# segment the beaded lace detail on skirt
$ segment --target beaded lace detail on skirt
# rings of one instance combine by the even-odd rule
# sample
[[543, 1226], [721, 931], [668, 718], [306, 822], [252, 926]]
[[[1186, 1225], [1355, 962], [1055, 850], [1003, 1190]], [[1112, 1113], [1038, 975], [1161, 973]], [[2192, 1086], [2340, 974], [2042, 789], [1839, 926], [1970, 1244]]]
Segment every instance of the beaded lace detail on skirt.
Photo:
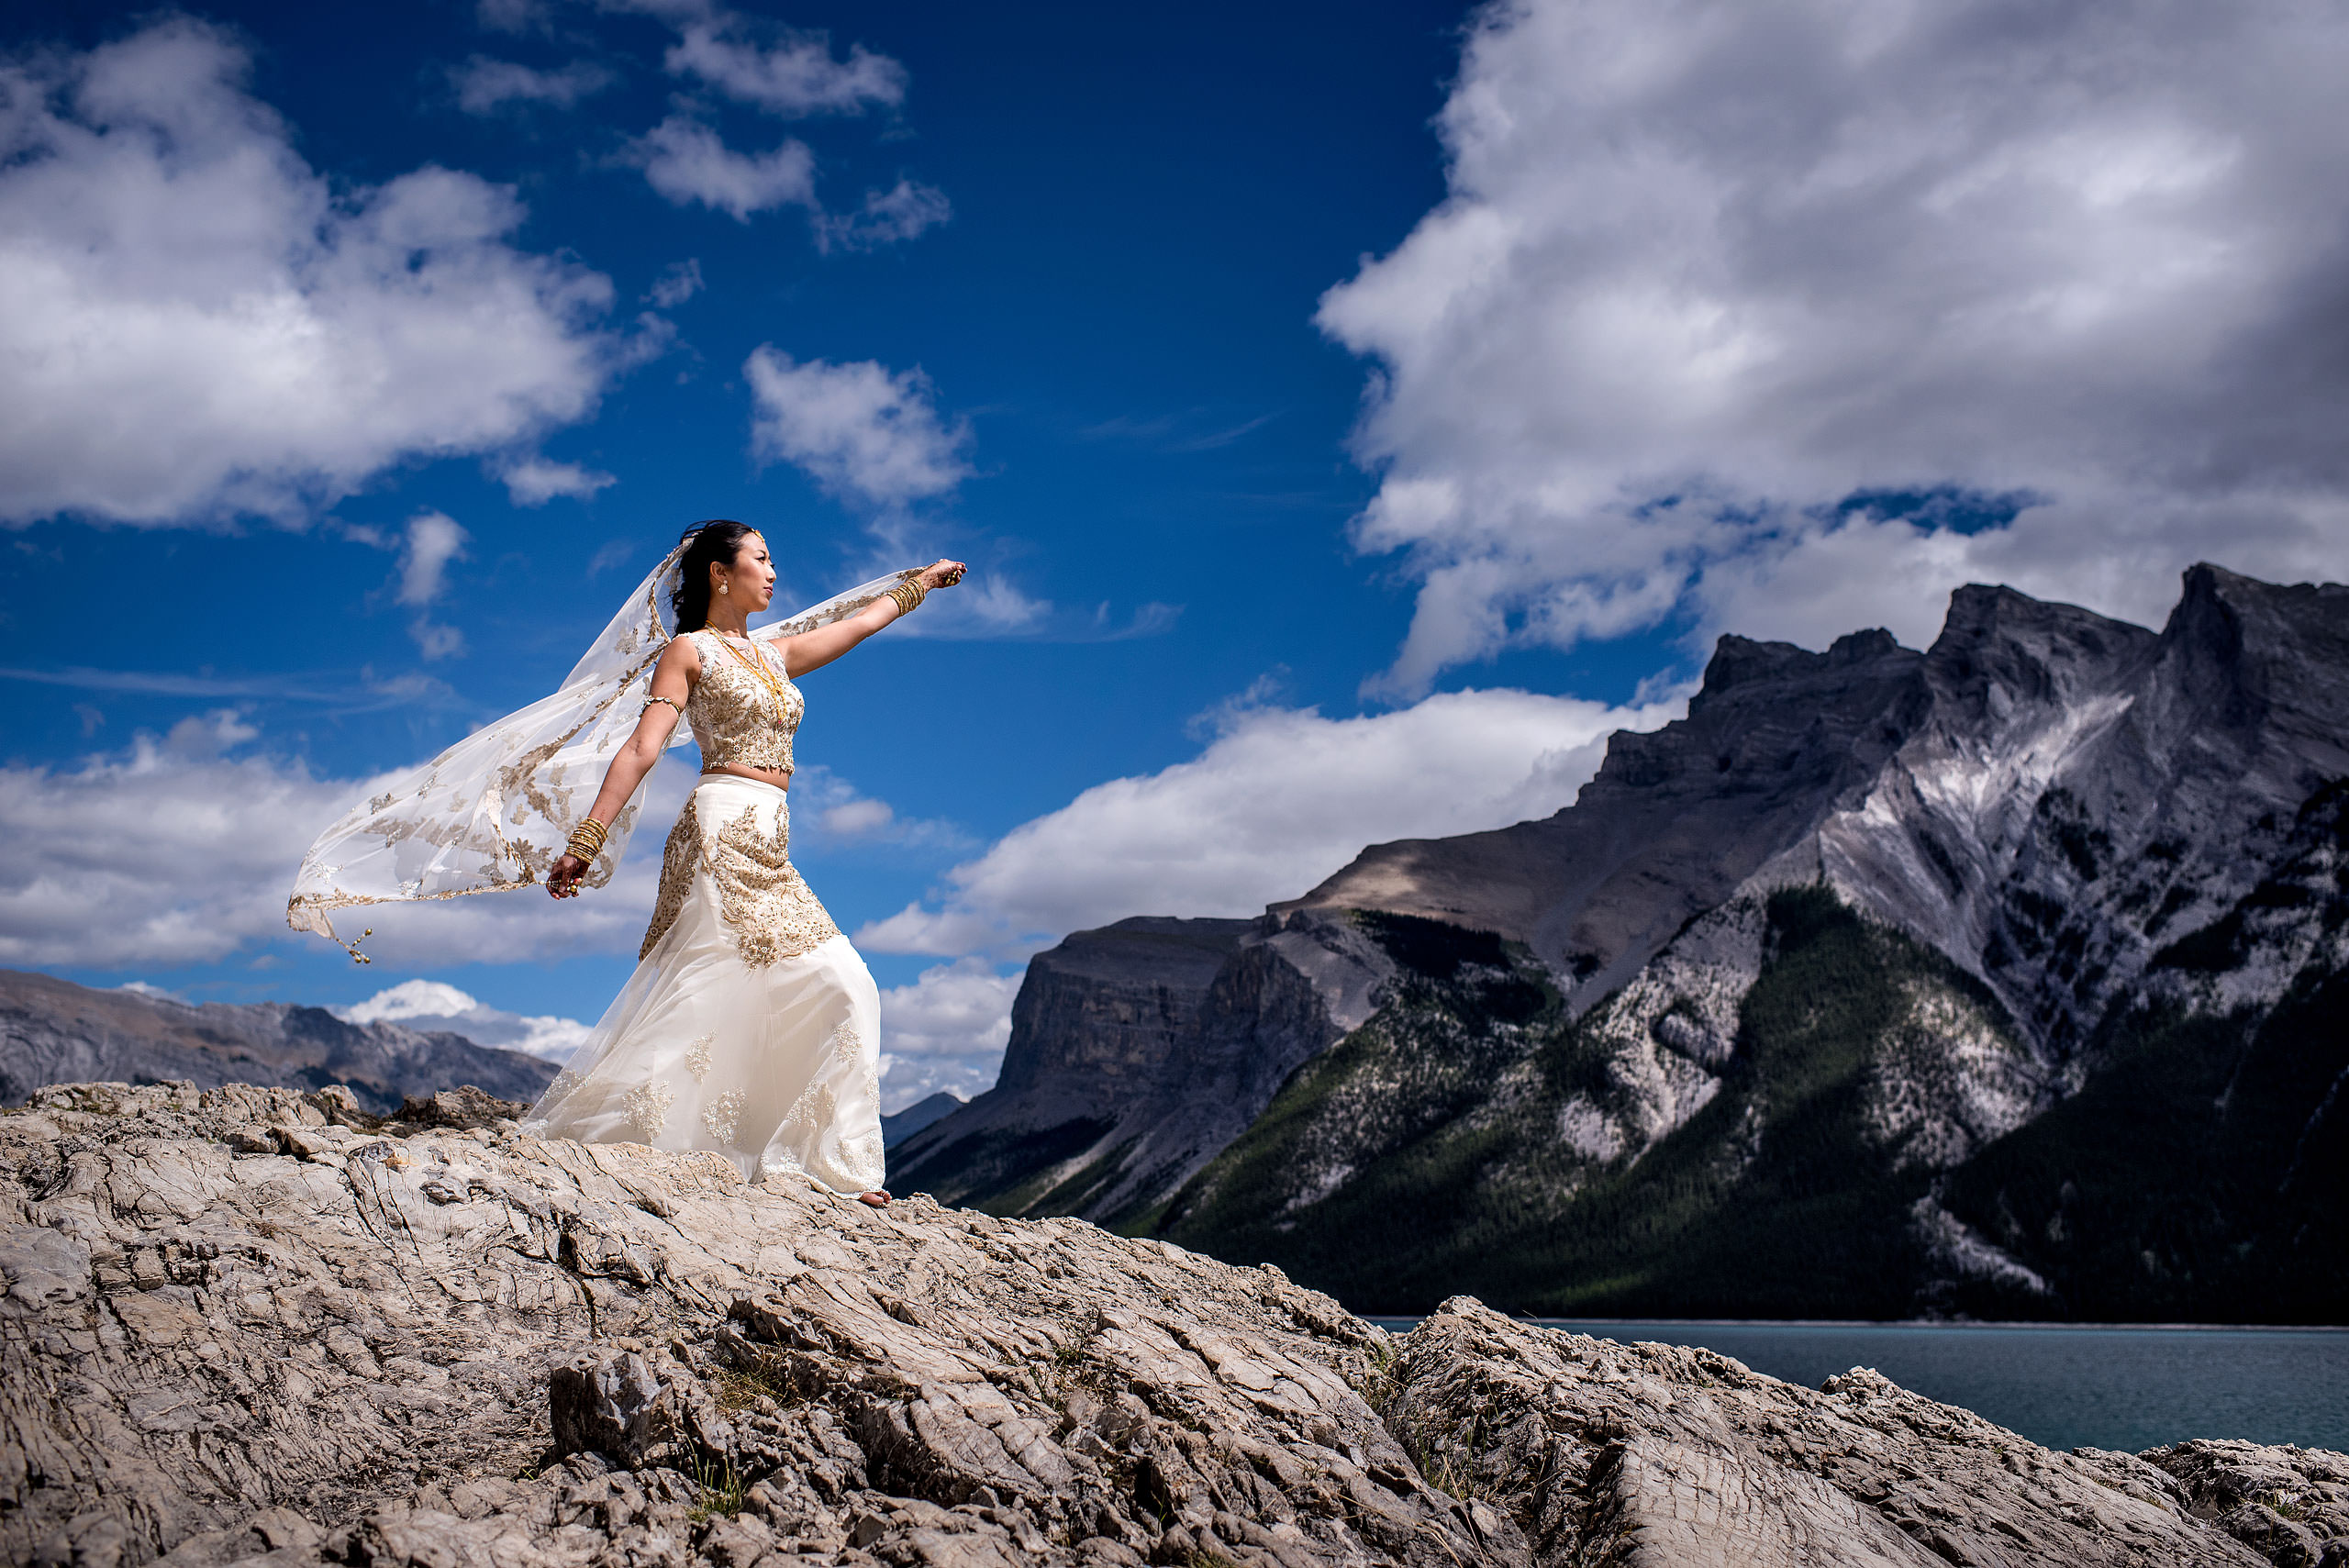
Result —
[[760, 831], [755, 809], [750, 808], [714, 833], [705, 833], [694, 801], [689, 797], [667, 841], [656, 907], [640, 951], [640, 960], [648, 955], [675, 920], [691, 888], [696, 868], [707, 868], [718, 892], [720, 906], [744, 963], [755, 968], [808, 952], [841, 932], [788, 858], [788, 808], [778, 809], [772, 834]]
[[885, 1171], [878, 1095], [879, 994], [867, 969], [788, 863], [787, 795], [771, 784], [721, 775], [696, 784], [668, 846], [659, 906], [645, 953], [619, 995], [523, 1126], [534, 1135], [713, 1151], [747, 1176], [792, 1174], [845, 1195], [881, 1185]]
[[[840, 1065], [854, 1065], [865, 1099], [878, 1105], [878, 1084], [875, 1061], [852, 1023], [844, 1021], [834, 1029], [823, 1046], [824, 1065], [786, 1113], [777, 1131], [791, 1142], [810, 1141], [839, 1117], [834, 1084]], [[856, 1168], [881, 1172], [884, 1161], [883, 1138], [877, 1122], [869, 1129], [842, 1140], [842, 1162]], [[770, 1173], [807, 1174], [797, 1159], [785, 1153], [764, 1162]]]

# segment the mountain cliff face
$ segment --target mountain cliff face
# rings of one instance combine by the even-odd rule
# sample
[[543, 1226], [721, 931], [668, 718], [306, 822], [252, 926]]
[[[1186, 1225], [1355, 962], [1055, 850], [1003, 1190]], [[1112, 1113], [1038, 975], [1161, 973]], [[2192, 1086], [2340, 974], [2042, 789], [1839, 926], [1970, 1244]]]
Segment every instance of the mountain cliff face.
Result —
[[1878, 631], [1851, 634], [1822, 653], [1725, 637], [1685, 718], [1650, 735], [1620, 734], [1574, 806], [1546, 819], [1457, 839], [1382, 845], [1265, 921], [1353, 929], [1388, 960], [1364, 1023], [1334, 1034], [1149, 1223], [1188, 1246], [1282, 1266], [1361, 1307], [1421, 1309], [1458, 1288], [1532, 1310], [1813, 1316], [1948, 1310], [2059, 1317], [2337, 1320], [2349, 1303], [2343, 1238], [2349, 1029], [2340, 1026], [2349, 906], [2349, 588], [2270, 585], [2201, 565], [2159, 633], [1990, 586], [1961, 589], [1934, 646], [1918, 653]]
[[[1650, 735], [1618, 734], [1598, 774], [1572, 806], [1547, 819], [1461, 839], [1379, 845], [1287, 908], [1375, 908], [1437, 918], [1525, 941], [1571, 984], [1579, 1011], [1635, 977], [1688, 922], [1753, 889], [1819, 879], [1986, 982], [2035, 1046], [2068, 1055], [2120, 995], [2136, 991], [2163, 940], [2224, 913], [2278, 862], [2301, 807], [2349, 770], [2349, 587], [2275, 587], [2204, 564], [2188, 573], [2182, 600], [2161, 634], [1994, 587], [1961, 588], [1934, 647], [1917, 654], [1878, 631], [1847, 635], [1823, 654], [1724, 637], [1685, 718]], [[2243, 982], [2270, 1003], [2290, 978], [2269, 965]]]
[[[1345, 1106], [1353, 1058], [1440, 1055], [1497, 1018], [1480, 998], [1419, 975], [1363, 1034], [1313, 1065], [1167, 1211], [1167, 1232], [1210, 1250], [1252, 1250], [1354, 1300], [1418, 1305], [1456, 1287], [1551, 1311], [1816, 1315], [1954, 1309], [2005, 1316], [2336, 1320], [2349, 1301], [2340, 1240], [2349, 1172], [2337, 1153], [2349, 1036], [2329, 1010], [2344, 967], [2341, 817], [2349, 752], [2349, 590], [2273, 586], [2199, 566], [2159, 635], [1991, 587], [1961, 590], [1942, 637], [1921, 655], [1863, 633], [1820, 655], [1726, 639], [1686, 718], [1649, 737], [1619, 736], [1598, 779], [1558, 817], [1469, 840], [1376, 848], [1296, 907], [1397, 907], [1517, 936], [1554, 976], [1560, 1001], [1463, 1102], [1422, 1133]], [[1377, 1271], [1350, 1261], [1412, 1204], [1437, 1239], [1415, 1267]]]
[[1252, 1121], [1296, 1067], [1370, 1017], [1371, 994], [1393, 965], [1351, 922], [1313, 917], [1251, 921], [1138, 917], [1075, 935], [1032, 960], [1014, 1008], [1012, 1035], [997, 1085], [893, 1151], [890, 1177], [896, 1185], [1007, 1215], [1074, 1214], [1108, 1222], [1142, 1220]]
[[183, 1081], [205, 1089], [232, 1083], [307, 1089], [345, 1083], [367, 1111], [389, 1115], [407, 1097], [470, 1083], [505, 1100], [533, 1101], [555, 1073], [555, 1064], [516, 1051], [482, 1047], [456, 1034], [419, 1032], [386, 1023], [351, 1025], [318, 1008], [275, 1004], [197, 1006], [128, 991], [96, 990], [36, 973], [0, 971], [0, 1104], [16, 1104], [47, 1084], [94, 1081], [141, 1084]]
[[1878, 630], [1845, 636], [1824, 653], [1724, 637], [1686, 718], [1652, 734], [1617, 733], [1598, 773], [1572, 806], [1548, 818], [1476, 835], [1374, 846], [1319, 888], [1274, 910], [1372, 908], [1492, 931], [1526, 945], [1588, 1001], [1627, 982], [1687, 921], [1717, 906], [1874, 777], [1928, 707], [1919, 677], [1923, 657]]

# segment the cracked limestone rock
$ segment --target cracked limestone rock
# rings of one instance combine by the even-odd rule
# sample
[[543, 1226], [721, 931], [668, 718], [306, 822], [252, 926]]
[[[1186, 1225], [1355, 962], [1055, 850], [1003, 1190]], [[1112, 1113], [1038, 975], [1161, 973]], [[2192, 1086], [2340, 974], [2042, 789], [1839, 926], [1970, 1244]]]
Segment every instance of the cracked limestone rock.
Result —
[[1616, 1344], [1517, 1324], [1463, 1298], [1397, 1340], [1283, 1278], [1064, 1219], [1014, 1223], [911, 1198], [882, 1212], [800, 1185], [751, 1186], [718, 1158], [529, 1139], [506, 1121], [471, 1129], [342, 1126], [333, 1098], [272, 1088], [81, 1085], [44, 1092], [0, 1125], [0, 1562], [93, 1568], [161, 1561], [177, 1568], [550, 1568], [841, 1564], [2335, 1564], [2344, 1553], [2341, 1457], [2217, 1442], [2130, 1455], [2055, 1453], [1859, 1371], [1809, 1392], [1701, 1351]]

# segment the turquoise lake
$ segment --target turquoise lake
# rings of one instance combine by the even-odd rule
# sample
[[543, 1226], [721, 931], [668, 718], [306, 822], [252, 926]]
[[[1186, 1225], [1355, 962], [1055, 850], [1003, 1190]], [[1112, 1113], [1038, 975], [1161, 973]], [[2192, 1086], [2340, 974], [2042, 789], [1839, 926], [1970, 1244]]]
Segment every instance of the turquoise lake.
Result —
[[[1543, 1325], [1623, 1342], [1653, 1341], [1709, 1348], [1764, 1373], [1810, 1387], [1852, 1366], [1869, 1366], [1911, 1391], [1972, 1410], [2050, 1449], [2087, 1446], [2132, 1451], [2195, 1437], [2226, 1437], [2349, 1451], [2349, 1329], [1869, 1324], [1650, 1322], [1542, 1319]], [[1383, 1318], [1370, 1319], [1399, 1332], [1419, 1319]]]

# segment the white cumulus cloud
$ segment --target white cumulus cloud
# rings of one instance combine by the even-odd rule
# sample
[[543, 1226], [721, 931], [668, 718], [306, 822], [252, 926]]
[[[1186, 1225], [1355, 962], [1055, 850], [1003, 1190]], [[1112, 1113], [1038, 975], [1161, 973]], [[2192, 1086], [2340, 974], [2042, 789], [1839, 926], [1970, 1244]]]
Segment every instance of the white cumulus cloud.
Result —
[[914, 983], [882, 992], [884, 1107], [892, 1113], [943, 1089], [966, 1098], [993, 1085], [1010, 1031], [1010, 1008], [1021, 980], [1019, 973], [1000, 973], [995, 965], [978, 959], [969, 958], [923, 970]]
[[457, 92], [459, 106], [467, 114], [489, 115], [514, 105], [542, 104], [556, 107], [569, 107], [611, 85], [617, 78], [609, 69], [592, 61], [577, 61], [551, 69], [538, 69], [512, 61], [476, 55], [451, 72], [451, 83]]
[[225, 755], [254, 737], [233, 709], [184, 720], [165, 737], [142, 736], [126, 751], [64, 771], [15, 765], [0, 768], [0, 828], [13, 848], [0, 866], [0, 964], [173, 967], [217, 961], [282, 922], [292, 873], [311, 836], [347, 805], [354, 784], [311, 779], [300, 767]]
[[400, 603], [417, 610], [409, 628], [426, 660], [435, 660], [462, 651], [462, 632], [453, 627], [432, 621], [428, 609], [444, 592], [449, 562], [462, 557], [470, 536], [460, 525], [441, 512], [427, 509], [411, 517], [402, 554], [396, 595]]
[[1971, 577], [2157, 619], [2198, 556], [2283, 578], [2349, 572], [2349, 361], [2340, 351], [2349, 238], [2328, 192], [2349, 160], [2349, 11], [2292, 3], [2001, 6], [1952, 0], [1881, 6], [1847, 0], [1513, 0], [1478, 13], [1441, 125], [1450, 192], [1400, 246], [1325, 295], [1319, 324], [1376, 367], [1356, 448], [1383, 483], [1354, 530], [1364, 552], [1397, 552], [1421, 585], [1414, 622], [1384, 686], [1405, 693], [1511, 643], [1569, 644], [1684, 617], [1696, 625], [1814, 640], [1876, 622], [1912, 640], [1931, 636], [1948, 588]]
[[[602, 0], [603, 8], [652, 16], [677, 34], [663, 61], [669, 74], [700, 83], [707, 92], [679, 96], [684, 108], [629, 144], [619, 161], [640, 167], [656, 191], [676, 205], [703, 204], [747, 223], [753, 214], [797, 205], [808, 210], [816, 245], [822, 251], [871, 250], [913, 238], [952, 217], [948, 199], [933, 187], [903, 177], [888, 191], [868, 191], [860, 207], [828, 213], [816, 195], [816, 159], [806, 144], [793, 138], [766, 151], [744, 152], [733, 148], [702, 117], [723, 97], [783, 118], [862, 114], [871, 107], [896, 109], [905, 98], [908, 73], [898, 61], [855, 44], [837, 60], [826, 33], [784, 28], [706, 0]], [[520, 79], [495, 73], [484, 79], [484, 90], [520, 84]], [[655, 296], [664, 307], [674, 302], [660, 296], [679, 285], [656, 284]]]
[[895, 373], [875, 361], [836, 363], [819, 360], [799, 362], [770, 345], [760, 345], [743, 366], [754, 397], [751, 450], [761, 461], [786, 461], [805, 470], [829, 492], [878, 507], [897, 506], [950, 491], [972, 472], [964, 453], [971, 437], [966, 422], [941, 418], [935, 406], [933, 385], [918, 369]]
[[1068, 932], [1138, 914], [1248, 917], [1274, 901], [1304, 894], [1373, 842], [1477, 831], [1560, 810], [1596, 770], [1608, 734], [1620, 728], [1651, 728], [1671, 716], [1664, 707], [1629, 710], [1577, 699], [1491, 689], [1439, 695], [1400, 710], [1335, 720], [1308, 709], [1238, 705], [1220, 715], [1217, 735], [1198, 757], [1145, 776], [1117, 779], [1085, 791], [1066, 806], [1016, 828], [979, 857], [950, 871], [946, 896], [868, 925], [855, 938], [875, 951], [959, 955], [1030, 951]]
[[535, 457], [508, 462], [497, 469], [498, 477], [507, 489], [510, 499], [518, 506], [539, 506], [557, 497], [587, 500], [599, 491], [617, 483], [615, 476], [577, 464], [557, 462]]
[[50, 52], [0, 61], [0, 362], [7, 408], [0, 422], [0, 519], [18, 522], [68, 513], [136, 524], [196, 521], [240, 512], [296, 518], [402, 459], [507, 449], [588, 413], [623, 353], [598, 325], [612, 298], [608, 280], [576, 264], [517, 250], [507, 240], [524, 215], [511, 190], [429, 165], [376, 186], [338, 187], [303, 161], [278, 116], [245, 91], [246, 53], [226, 32], [178, 17], [85, 53]]
[[747, 155], [729, 149], [714, 129], [686, 116], [673, 114], [632, 143], [624, 157], [642, 168], [650, 184], [665, 198], [680, 206], [698, 202], [747, 222], [752, 214], [791, 205], [816, 206], [813, 154], [805, 143], [792, 139], [767, 151]]
[[577, 1019], [551, 1015], [518, 1015], [488, 1006], [454, 985], [425, 979], [414, 979], [380, 990], [361, 1003], [328, 1009], [337, 1017], [352, 1023], [395, 1022], [423, 1032], [456, 1032], [478, 1044], [522, 1051], [549, 1061], [566, 1062], [591, 1033], [593, 1026]]
[[432, 509], [417, 513], [408, 524], [406, 548], [403, 552], [398, 596], [400, 603], [419, 607], [430, 605], [444, 591], [446, 569], [451, 561], [462, 556], [469, 536], [463, 528], [446, 515]]
[[820, 32], [786, 34], [779, 42], [764, 48], [743, 35], [747, 23], [737, 14], [713, 9], [706, 18], [685, 22], [663, 63], [673, 75], [696, 77], [734, 98], [781, 117], [861, 113], [869, 106], [893, 107], [903, 101], [907, 78], [904, 67], [895, 60], [853, 45], [845, 61], [833, 59], [828, 38]]
[[[163, 737], [141, 734], [124, 751], [91, 756], [71, 768], [0, 765], [0, 838], [11, 850], [0, 862], [0, 965], [141, 969], [221, 962], [276, 942], [318, 940], [287, 931], [284, 907], [300, 859], [317, 834], [394, 775], [358, 780], [316, 779], [302, 765], [251, 750], [260, 735], [234, 708], [184, 719]], [[391, 970], [545, 960], [589, 952], [634, 953], [651, 907], [665, 828], [695, 779], [690, 768], [673, 762], [655, 769], [629, 856], [611, 885], [559, 904], [536, 889], [350, 912], [348, 935], [374, 927], [362, 949]]]
[[689, 258], [670, 265], [657, 277], [645, 296], [648, 302], [662, 309], [671, 309], [686, 302], [706, 286], [698, 258]]
[[[0, 966], [72, 966], [131, 971], [223, 962], [280, 943], [317, 943], [285, 928], [285, 906], [298, 864], [316, 836], [406, 768], [362, 779], [324, 779], [262, 747], [262, 732], [235, 707], [218, 707], [68, 767], [0, 766]], [[642, 794], [638, 828], [612, 884], [559, 903], [537, 889], [347, 911], [336, 923], [346, 938], [374, 928], [362, 946], [384, 973], [613, 954], [633, 958], [652, 910], [664, 838], [697, 776], [690, 762], [674, 757], [656, 767]], [[795, 782], [794, 797], [817, 841], [952, 844], [963, 841], [949, 825], [901, 817], [817, 763]], [[557, 1055], [575, 1021], [488, 1011], [450, 1028], [485, 1042]], [[416, 1010], [457, 994], [444, 983], [417, 981], [374, 996], [365, 1018], [458, 1016]]]
[[551, 0], [476, 0], [476, 19], [482, 27], [490, 30], [518, 33], [548, 28], [552, 9]]
[[823, 850], [840, 844], [865, 842], [968, 848], [974, 840], [951, 824], [939, 819], [902, 817], [886, 802], [864, 795], [850, 781], [820, 763], [802, 764], [793, 775], [791, 796], [795, 831]]
[[941, 191], [903, 178], [887, 192], [868, 192], [860, 208], [842, 213], [818, 215], [814, 229], [819, 251], [870, 250], [907, 239], [952, 218], [952, 206]]

